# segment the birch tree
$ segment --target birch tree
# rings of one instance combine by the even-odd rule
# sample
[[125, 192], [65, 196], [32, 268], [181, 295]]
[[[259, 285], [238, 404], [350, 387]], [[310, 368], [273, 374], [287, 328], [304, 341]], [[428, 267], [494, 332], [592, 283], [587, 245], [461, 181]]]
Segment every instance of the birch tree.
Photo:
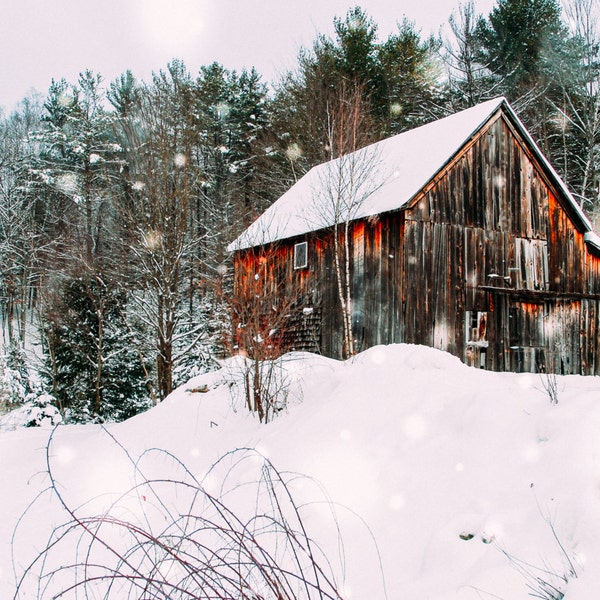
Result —
[[381, 158], [376, 146], [367, 146], [371, 135], [370, 118], [363, 101], [362, 91], [359, 86], [353, 86], [348, 90], [344, 87], [338, 97], [330, 101], [328, 108], [328, 147], [331, 160], [322, 167], [314, 194], [320, 221], [333, 225], [333, 255], [335, 276], [343, 330], [343, 357], [350, 357], [357, 352], [353, 331], [351, 237], [351, 224], [367, 199], [382, 186], [384, 178], [381, 165]]

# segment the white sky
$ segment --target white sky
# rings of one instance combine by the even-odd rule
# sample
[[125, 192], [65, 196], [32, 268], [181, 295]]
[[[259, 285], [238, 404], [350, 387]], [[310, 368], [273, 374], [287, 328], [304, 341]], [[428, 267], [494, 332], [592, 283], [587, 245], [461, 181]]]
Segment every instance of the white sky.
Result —
[[[299, 47], [311, 44], [317, 33], [332, 34], [333, 16], [344, 16], [349, 8], [358, 4], [379, 24], [380, 38], [385, 39], [404, 15], [416, 22], [424, 35], [438, 31], [460, 0], [81, 0], [0, 0], [0, 106], [8, 111], [33, 88], [45, 95], [52, 78], [75, 82], [80, 72], [88, 68], [101, 74], [108, 83], [129, 68], [139, 79], [148, 79], [152, 72], [164, 68], [172, 58], [182, 58], [193, 75], [201, 66], [216, 61], [231, 69], [255, 66], [267, 82], [294, 66]], [[487, 15], [495, 0], [476, 0], [478, 11]]]

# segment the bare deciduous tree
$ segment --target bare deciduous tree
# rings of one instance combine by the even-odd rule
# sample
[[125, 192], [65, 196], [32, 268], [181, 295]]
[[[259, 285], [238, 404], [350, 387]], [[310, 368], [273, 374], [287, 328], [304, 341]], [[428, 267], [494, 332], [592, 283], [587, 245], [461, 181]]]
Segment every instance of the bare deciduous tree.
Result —
[[330, 161], [321, 167], [316, 187], [313, 191], [320, 221], [333, 226], [333, 247], [335, 275], [343, 326], [343, 357], [353, 356], [356, 352], [352, 325], [351, 236], [351, 224], [368, 198], [380, 188], [384, 181], [384, 175], [381, 170], [381, 157], [377, 146], [365, 146], [370, 140], [370, 119], [360, 86], [356, 85], [348, 89], [344, 88], [328, 105], [328, 133]]
[[185, 90], [172, 88], [186, 86], [190, 81], [174, 65], [168, 74], [161, 73], [155, 77], [153, 84], [139, 89], [134, 98], [135, 104], [120, 118], [119, 129], [126, 151], [129, 178], [127, 196], [119, 205], [125, 256], [131, 260], [128, 270], [134, 292], [131, 297], [138, 316], [154, 334], [157, 357], [156, 368], [160, 399], [172, 392], [176, 337], [186, 295], [183, 286], [185, 264], [198, 241], [191, 235], [188, 225], [191, 197], [195, 179], [198, 175], [191, 162], [193, 131], [184, 112]]
[[289, 387], [282, 365], [282, 355], [289, 349], [287, 336], [291, 315], [302, 310], [303, 298], [301, 282], [294, 277], [295, 273], [285, 274], [290, 261], [280, 260], [281, 249], [276, 243], [254, 248], [240, 254], [236, 260], [235, 283], [235, 293], [228, 301], [233, 327], [231, 337], [227, 345], [231, 353], [240, 356], [241, 373], [233, 374], [241, 377], [244, 387], [243, 394], [248, 409], [258, 414], [259, 420], [266, 423], [271, 420], [275, 413], [285, 407]]
[[449, 19], [449, 25], [452, 32], [452, 38], [444, 41], [443, 45], [442, 56], [448, 76], [448, 83], [452, 96], [456, 99], [454, 108], [467, 108], [495, 95], [498, 93], [498, 82], [492, 78], [488, 67], [480, 61], [481, 55], [477, 33], [477, 24], [480, 17], [475, 11], [475, 6], [473, 0], [468, 0], [463, 4], [459, 5], [458, 12], [452, 13]]
[[564, 176], [568, 178], [580, 199], [582, 205], [588, 202], [587, 208], [596, 211], [600, 208], [600, 8], [595, 0], [566, 0], [564, 4], [566, 20], [572, 34], [581, 45], [580, 65], [576, 72], [564, 73], [565, 80], [561, 82], [563, 90], [562, 105], [554, 104], [562, 123], [562, 131], [576, 143], [563, 144], [563, 154], [566, 162], [574, 163], [572, 174], [563, 166]]
[[0, 121], [0, 308], [2, 320], [3, 340], [6, 345], [25, 344], [27, 310], [33, 296], [33, 283], [36, 279], [34, 272], [37, 258], [43, 244], [38, 236], [34, 217], [35, 203], [26, 190], [26, 180], [27, 162], [33, 152], [30, 136], [39, 127], [41, 107], [36, 97], [23, 101], [17, 110], [9, 117]]

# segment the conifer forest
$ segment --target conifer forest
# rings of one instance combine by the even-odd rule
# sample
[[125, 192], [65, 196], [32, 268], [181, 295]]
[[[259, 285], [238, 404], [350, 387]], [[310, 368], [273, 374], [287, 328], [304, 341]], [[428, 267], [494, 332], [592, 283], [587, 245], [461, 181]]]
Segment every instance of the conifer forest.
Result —
[[342, 127], [346, 104], [361, 112], [361, 144], [377, 141], [498, 96], [505, 96], [593, 222], [600, 216], [600, 11], [595, 0], [498, 0], [489, 15], [478, 14], [473, 3], [466, 0], [449, 16], [444, 35], [424, 37], [418, 23], [400, 20], [394, 33], [381, 40], [376, 22], [359, 6], [334, 19], [334, 36], [319, 35], [299, 52], [295, 67], [276, 81], [265, 81], [256, 70], [233, 71], [215, 61], [192, 74], [180, 59], [157, 67], [151, 79], [144, 82], [128, 71], [108, 82], [98, 73], [83, 71], [76, 82], [56, 77], [46, 94], [25, 97], [13, 113], [0, 113], [0, 406], [17, 405], [31, 399], [70, 422], [123, 420], [161, 401], [177, 386], [230, 352], [232, 266], [225, 248], [239, 233], [311, 167], [344, 152], [331, 142]]

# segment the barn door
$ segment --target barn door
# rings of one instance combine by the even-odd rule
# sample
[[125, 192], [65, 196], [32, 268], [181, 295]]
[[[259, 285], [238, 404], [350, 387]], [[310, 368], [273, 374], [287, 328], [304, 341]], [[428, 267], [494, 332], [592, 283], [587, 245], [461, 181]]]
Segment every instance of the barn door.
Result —
[[518, 289], [539, 290], [544, 290], [548, 289], [548, 255], [547, 242], [544, 240], [520, 238], [515, 238], [515, 266], [509, 269], [513, 287]]
[[469, 366], [473, 366], [477, 368], [485, 368], [487, 355], [488, 342], [487, 325], [488, 315], [487, 311], [474, 311], [465, 311], [465, 329], [466, 351], [465, 361]]
[[555, 300], [546, 302], [545, 333], [547, 352], [547, 363], [549, 371], [560, 374], [576, 374], [581, 372], [581, 340], [582, 304], [581, 300]]
[[544, 303], [540, 304], [522, 301], [503, 293], [490, 293], [487, 332], [489, 344], [486, 368], [497, 371], [530, 372], [537, 372], [545, 369]]
[[517, 301], [512, 300], [509, 305], [508, 317], [509, 347], [509, 370], [515, 372], [543, 372], [547, 370], [546, 359], [545, 320], [547, 316], [544, 303], [537, 303]]

